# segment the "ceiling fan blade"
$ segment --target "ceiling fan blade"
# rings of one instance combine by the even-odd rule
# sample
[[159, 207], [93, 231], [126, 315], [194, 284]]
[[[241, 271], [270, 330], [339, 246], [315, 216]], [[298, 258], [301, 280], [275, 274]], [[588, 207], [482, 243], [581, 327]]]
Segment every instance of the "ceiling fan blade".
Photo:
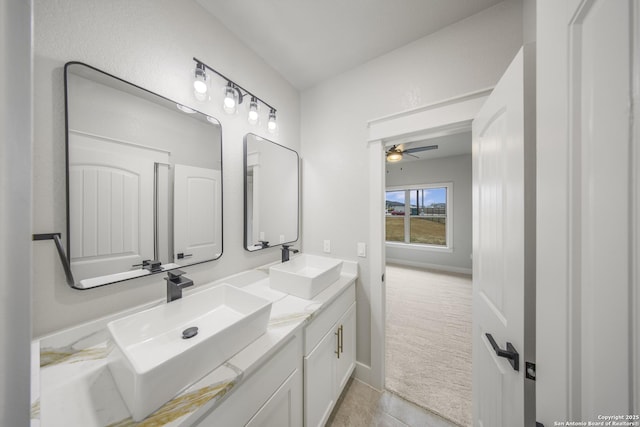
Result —
[[419, 157], [412, 154], [406, 151], [405, 152], [404, 150], [403, 155], [407, 155], [418, 159]]
[[403, 150], [403, 154], [404, 153], [408, 154], [418, 152], [438, 149], [438, 145], [429, 145], [431, 146], [418, 147], [414, 148], [410, 148]]

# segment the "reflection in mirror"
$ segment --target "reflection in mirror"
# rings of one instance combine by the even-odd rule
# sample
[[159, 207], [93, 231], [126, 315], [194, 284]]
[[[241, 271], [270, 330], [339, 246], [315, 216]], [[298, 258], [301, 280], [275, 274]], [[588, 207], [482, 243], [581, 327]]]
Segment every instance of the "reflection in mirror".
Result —
[[222, 255], [222, 191], [221, 128], [217, 120], [84, 64], [70, 61], [65, 67], [67, 138], [67, 248], [76, 288], [85, 289], [216, 259]]
[[298, 239], [299, 207], [299, 157], [295, 151], [253, 134], [247, 134], [244, 139], [245, 193], [245, 248], [250, 251], [254, 251], [285, 243], [292, 243]]

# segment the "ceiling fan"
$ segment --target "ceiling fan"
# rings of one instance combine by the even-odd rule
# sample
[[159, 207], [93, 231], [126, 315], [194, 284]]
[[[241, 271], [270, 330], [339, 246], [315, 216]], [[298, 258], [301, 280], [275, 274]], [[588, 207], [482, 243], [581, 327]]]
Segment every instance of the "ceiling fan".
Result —
[[386, 159], [390, 162], [394, 162], [398, 161], [402, 159], [404, 154], [406, 154], [416, 158], [420, 158], [412, 154], [418, 152], [438, 149], [438, 145], [431, 145], [427, 146], [404, 149], [399, 148], [398, 145], [394, 145], [390, 147], [386, 154]]

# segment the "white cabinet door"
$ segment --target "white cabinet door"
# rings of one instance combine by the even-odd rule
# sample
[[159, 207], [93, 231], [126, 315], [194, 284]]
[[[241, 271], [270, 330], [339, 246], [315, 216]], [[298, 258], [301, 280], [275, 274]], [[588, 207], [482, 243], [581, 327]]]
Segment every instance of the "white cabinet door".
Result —
[[302, 374], [300, 370], [296, 370], [282, 385], [263, 406], [247, 424], [247, 427], [298, 427], [302, 425]]
[[355, 366], [355, 342], [356, 314], [356, 306], [354, 302], [347, 312], [343, 316], [338, 323], [339, 333], [339, 342], [340, 354], [337, 360], [336, 379], [336, 396], [340, 395], [351, 375]]
[[[534, 395], [525, 395], [524, 358], [528, 348], [525, 333], [528, 310], [534, 301], [527, 299], [527, 288], [535, 287], [535, 139], [525, 134], [527, 114], [534, 110], [525, 103], [534, 103], [534, 98], [525, 95], [525, 76], [533, 77], [533, 51], [526, 45], [514, 59], [483, 106], [473, 123], [472, 165], [473, 169], [473, 393], [473, 425], [498, 427], [505, 426], [532, 425], [533, 419], [525, 423], [526, 405], [535, 405]], [[519, 360], [512, 365], [505, 357], [498, 357], [494, 344], [507, 351], [510, 342], [519, 354]], [[531, 382], [527, 386], [529, 394], [533, 386]]]
[[304, 386], [305, 398], [305, 426], [309, 427], [314, 426], [323, 426], [327, 420], [335, 403], [336, 377], [336, 369], [337, 351], [338, 340], [332, 329], [324, 337], [313, 351], [304, 360], [305, 382]]

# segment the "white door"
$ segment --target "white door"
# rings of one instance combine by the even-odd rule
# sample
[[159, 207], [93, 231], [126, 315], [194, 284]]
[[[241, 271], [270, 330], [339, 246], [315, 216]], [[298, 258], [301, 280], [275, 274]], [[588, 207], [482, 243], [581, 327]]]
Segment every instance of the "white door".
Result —
[[538, 225], [537, 350], [538, 373], [537, 394], [538, 420], [548, 427], [558, 421], [598, 422], [608, 415], [623, 415], [618, 423], [637, 423], [640, 412], [640, 214], [640, 10], [638, 0], [557, 0], [537, 2], [538, 27], [546, 30], [538, 33], [538, 201], [539, 221]]
[[75, 278], [78, 282], [86, 278], [107, 275], [131, 270], [133, 265], [141, 264], [143, 259], [154, 259], [154, 173], [155, 163], [168, 163], [168, 153], [72, 130], [69, 134], [69, 200], [70, 230], [70, 258]]
[[[474, 426], [492, 427], [532, 425], [534, 400], [532, 380], [525, 380], [525, 360], [531, 360], [533, 334], [526, 330], [532, 320], [529, 305], [533, 303], [526, 290], [535, 289], [535, 138], [525, 134], [534, 107], [533, 88], [523, 82], [534, 69], [532, 48], [526, 45], [516, 56], [479, 112], [473, 123], [472, 161], [473, 169], [473, 409]], [[519, 352], [519, 360], [498, 356], [497, 347], [510, 353]]]
[[176, 164], [174, 174], [174, 263], [181, 265], [192, 264], [218, 258], [222, 252], [221, 217], [222, 212], [221, 185], [221, 174], [219, 170], [210, 169]]

